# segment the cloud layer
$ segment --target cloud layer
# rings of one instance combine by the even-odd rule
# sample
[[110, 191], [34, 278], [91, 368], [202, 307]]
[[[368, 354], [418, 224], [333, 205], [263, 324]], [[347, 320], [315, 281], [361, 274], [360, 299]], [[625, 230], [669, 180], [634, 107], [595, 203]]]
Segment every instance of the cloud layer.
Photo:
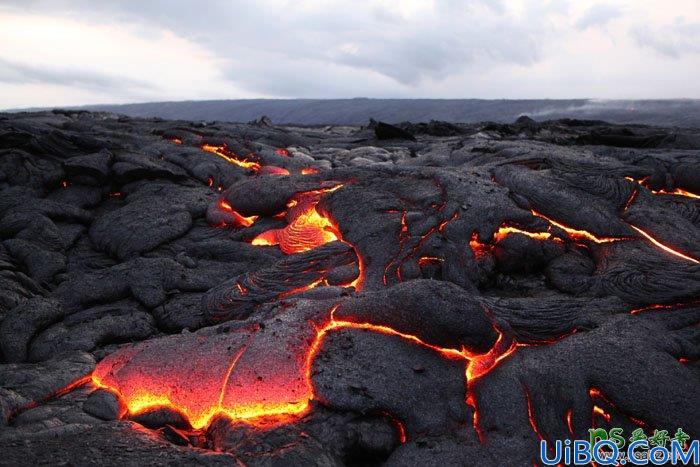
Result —
[[84, 0], [5, 0], [0, 7], [0, 107], [217, 98], [273, 97], [407, 97], [558, 98], [569, 97], [634, 98], [700, 97], [700, 87], [692, 77], [700, 73], [700, 6], [696, 0], [675, 0], [672, 4], [655, 0], [605, 0], [595, 3], [560, 0], [362, 0], [348, 1], [326, 0], [212, 0], [208, 1], [174, 0], [99, 2]]

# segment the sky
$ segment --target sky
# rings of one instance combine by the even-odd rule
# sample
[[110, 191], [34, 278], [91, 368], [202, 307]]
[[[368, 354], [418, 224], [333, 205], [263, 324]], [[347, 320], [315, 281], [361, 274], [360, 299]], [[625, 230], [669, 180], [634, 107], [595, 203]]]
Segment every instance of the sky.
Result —
[[700, 98], [700, 0], [263, 0], [248, 1], [232, 0], [0, 0], [0, 108], [183, 100], [255, 98], [342, 98], [346, 97], [427, 98], [587, 98], [616, 99]]

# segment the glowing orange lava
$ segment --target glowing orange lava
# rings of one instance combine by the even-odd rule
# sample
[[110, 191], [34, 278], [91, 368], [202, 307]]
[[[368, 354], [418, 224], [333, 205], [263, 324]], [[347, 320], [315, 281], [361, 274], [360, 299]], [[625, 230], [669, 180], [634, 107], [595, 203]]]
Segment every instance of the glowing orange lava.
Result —
[[289, 171], [287, 169], [275, 166], [262, 166], [261, 170], [258, 172], [262, 175], [274, 175], [285, 176], [289, 175]]
[[435, 265], [444, 262], [444, 258], [425, 256], [419, 258], [418, 262], [419, 266], [424, 267], [428, 265], [433, 264]]
[[495, 244], [502, 241], [511, 234], [521, 234], [540, 241], [553, 240], [551, 241], [561, 242], [561, 239], [555, 237], [549, 232], [529, 232], [505, 223], [493, 234], [493, 244], [481, 242], [476, 231], [472, 233], [469, 244], [476, 258], [480, 259], [493, 252]]
[[287, 216], [289, 223], [285, 228], [273, 229], [262, 233], [252, 240], [252, 244], [260, 246], [267, 245], [279, 245], [281, 251], [287, 254], [299, 253], [313, 249], [333, 241], [342, 240], [342, 234], [329, 216], [320, 214], [316, 208], [322, 194], [339, 189], [343, 185], [337, 185], [332, 188], [301, 193], [294, 196], [287, 204], [288, 209]]
[[700, 300], [696, 300], [692, 301], [672, 304], [654, 304], [634, 309], [629, 312], [632, 314], [637, 314], [643, 312], [654, 310], [665, 309], [672, 309], [685, 307], [700, 304]]
[[574, 433], [572, 422], [573, 409], [568, 409], [565, 416], [567, 427], [569, 431], [569, 432], [573, 437]]
[[623, 177], [629, 181], [635, 182], [649, 189], [653, 194], [658, 195], [673, 195], [686, 197], [696, 199], [700, 199], [700, 195], [678, 188], [676, 188], [672, 191], [668, 191], [663, 189], [659, 190], [654, 190], [648, 187], [648, 181], [649, 177], [637, 180], [631, 177]]
[[526, 401], [527, 407], [527, 412], [529, 423], [533, 431], [537, 436], [540, 441], [545, 439], [539, 430], [535, 418], [530, 395], [528, 388], [523, 384], [523, 389]]
[[668, 246], [663, 244], [654, 238], [648, 233], [640, 228], [630, 224], [629, 226], [638, 232], [653, 244], [665, 251], [671, 254], [700, 265], [700, 261], [683, 253]]
[[588, 240], [597, 243], [607, 243], [625, 240], [629, 240], [629, 238], [623, 237], [599, 237], [587, 231], [575, 229], [564, 225], [532, 209], [531, 212], [534, 216], [539, 217], [544, 219], [553, 225], [560, 228], [568, 233], [572, 238], [582, 240]]
[[239, 166], [243, 168], [258, 171], [261, 169], [261, 165], [257, 162], [244, 159], [229, 151], [225, 145], [216, 146], [204, 143], [200, 146], [202, 150], [215, 154], [229, 162]]
[[[647, 425], [644, 421], [624, 413], [608, 398], [604, 395], [600, 389], [593, 387], [589, 388], [589, 396], [593, 399], [599, 399], [625, 416], [633, 423], [643, 428], [647, 427]], [[603, 408], [593, 403], [592, 416], [593, 425], [595, 426], [596, 417], [600, 417], [609, 423], [612, 418], [611, 414]]]
[[[438, 353], [444, 358], [465, 360], [465, 378], [479, 378], [511, 352], [511, 346], [505, 354], [496, 355], [503, 341], [502, 335], [492, 350], [482, 355], [471, 355], [464, 349], [443, 348], [423, 341], [419, 337], [401, 332], [387, 326], [334, 318], [335, 306], [330, 310], [329, 318], [323, 326], [316, 326], [313, 319], [304, 322], [295, 330], [294, 337], [299, 346], [290, 356], [287, 346], [265, 350], [253, 331], [248, 337], [217, 335], [206, 340], [197, 339], [186, 343], [184, 348], [176, 341], [171, 341], [169, 350], [199, 351], [193, 354], [196, 361], [152, 361], [153, 355], [148, 353], [148, 344], [142, 344], [140, 350], [135, 347], [126, 348], [111, 355], [99, 363], [92, 376], [93, 385], [116, 393], [125, 402], [129, 415], [135, 415], [164, 406], [183, 415], [195, 429], [206, 428], [215, 416], [222, 415], [243, 423], [268, 426], [290, 422], [307, 413], [315, 396], [312, 375], [313, 362], [329, 333], [344, 329], [359, 329], [398, 337], [411, 344], [422, 346]], [[401, 441], [406, 440], [403, 426], [396, 421]], [[127, 366], [133, 358], [147, 367]], [[238, 344], [230, 343], [238, 337]], [[259, 358], [262, 353], [269, 358]], [[283, 322], [278, 326], [289, 326]], [[202, 350], [211, 352], [203, 355]]]
[[310, 167], [306, 167], [301, 169], [301, 174], [304, 175], [314, 174], [319, 173], [319, 170], [315, 168]]
[[247, 217], [243, 216], [234, 210], [230, 204], [225, 200], [220, 200], [219, 207], [233, 217], [234, 221], [235, 221], [237, 226], [248, 227], [252, 225], [258, 218], [258, 216], [251, 216]]

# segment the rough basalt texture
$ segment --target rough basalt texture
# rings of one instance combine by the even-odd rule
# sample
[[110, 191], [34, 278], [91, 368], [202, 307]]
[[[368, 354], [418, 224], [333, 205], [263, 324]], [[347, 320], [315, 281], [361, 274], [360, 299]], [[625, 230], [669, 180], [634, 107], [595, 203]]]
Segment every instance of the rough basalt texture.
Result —
[[467, 125], [441, 123], [311, 128], [274, 126], [263, 120], [248, 125], [135, 119], [104, 113], [56, 112], [0, 115], [0, 463], [95, 465], [531, 465], [538, 460], [540, 439], [585, 438], [592, 426], [676, 430], [679, 426], [696, 439], [700, 435], [700, 130], [626, 126], [574, 120]]

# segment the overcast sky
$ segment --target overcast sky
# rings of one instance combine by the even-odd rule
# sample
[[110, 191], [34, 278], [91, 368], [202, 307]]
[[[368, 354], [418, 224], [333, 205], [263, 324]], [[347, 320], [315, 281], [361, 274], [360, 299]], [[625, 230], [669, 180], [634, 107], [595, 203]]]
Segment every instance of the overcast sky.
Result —
[[0, 0], [0, 108], [194, 99], [332, 97], [558, 98], [700, 98], [700, 0], [361, 0], [347, 1], [325, 0], [153, 0]]

